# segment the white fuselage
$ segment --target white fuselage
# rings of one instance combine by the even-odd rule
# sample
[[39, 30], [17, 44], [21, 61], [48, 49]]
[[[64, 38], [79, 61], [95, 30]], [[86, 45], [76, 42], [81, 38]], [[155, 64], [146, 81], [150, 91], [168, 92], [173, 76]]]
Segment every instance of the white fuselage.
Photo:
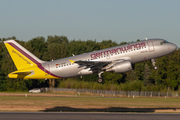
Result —
[[[57, 60], [52, 61], [50, 62], [46, 62], [42, 63], [43, 67], [52, 73], [62, 78], [71, 77], [80, 75], [79, 72], [86, 68], [88, 67], [86, 66], [82, 66], [76, 63], [72, 64], [69, 60], [77, 61], [81, 60], [82, 61], [116, 61], [127, 60], [131, 61], [132, 64], [143, 61], [160, 57], [168, 54], [176, 50], [177, 46], [171, 43], [165, 43], [167, 44], [162, 43], [165, 41], [162, 39], [149, 39], [151, 40], [146, 40], [128, 44], [118, 46], [100, 50], [82, 54], [65, 58]], [[92, 74], [92, 72], [89, 72], [89, 74]]]

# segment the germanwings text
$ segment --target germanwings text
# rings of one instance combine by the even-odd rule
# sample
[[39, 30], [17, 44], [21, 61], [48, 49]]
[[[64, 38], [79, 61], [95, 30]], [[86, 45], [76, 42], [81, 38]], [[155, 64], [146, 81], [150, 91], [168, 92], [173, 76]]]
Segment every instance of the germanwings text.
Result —
[[104, 54], [104, 56], [107, 55], [116, 53], [125, 51], [133, 49], [137, 49], [138, 47], [138, 49], [146, 46], [145, 42], [141, 42], [143, 43], [139, 43], [126, 46], [117, 48], [116, 49], [112, 49], [104, 51], [99, 52], [92, 54], [91, 53], [91, 58], [94, 59], [97, 57], [103, 56]]

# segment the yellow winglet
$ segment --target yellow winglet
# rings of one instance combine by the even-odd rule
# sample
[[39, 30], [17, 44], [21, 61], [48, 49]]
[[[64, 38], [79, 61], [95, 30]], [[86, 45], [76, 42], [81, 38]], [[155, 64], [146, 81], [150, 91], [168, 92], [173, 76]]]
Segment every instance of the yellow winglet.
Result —
[[71, 63], [72, 64], [76, 61], [70, 60], [69, 60]]

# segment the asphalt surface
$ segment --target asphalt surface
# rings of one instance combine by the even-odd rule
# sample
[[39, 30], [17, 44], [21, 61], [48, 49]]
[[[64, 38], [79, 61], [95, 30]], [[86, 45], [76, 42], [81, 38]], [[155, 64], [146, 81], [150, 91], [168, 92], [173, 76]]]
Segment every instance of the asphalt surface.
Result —
[[61, 112], [57, 113], [45, 112], [0, 112], [0, 120], [180, 120], [180, 114], [176, 114], [162, 113], [163, 114], [155, 113], [94, 113], [78, 112], [74, 113], [70, 112]]

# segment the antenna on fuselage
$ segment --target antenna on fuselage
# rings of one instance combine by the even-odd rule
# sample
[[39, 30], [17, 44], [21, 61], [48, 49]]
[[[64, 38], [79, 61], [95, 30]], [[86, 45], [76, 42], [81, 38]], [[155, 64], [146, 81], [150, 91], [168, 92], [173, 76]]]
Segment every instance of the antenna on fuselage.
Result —
[[145, 37], [146, 41], [147, 40], [149, 39]]

